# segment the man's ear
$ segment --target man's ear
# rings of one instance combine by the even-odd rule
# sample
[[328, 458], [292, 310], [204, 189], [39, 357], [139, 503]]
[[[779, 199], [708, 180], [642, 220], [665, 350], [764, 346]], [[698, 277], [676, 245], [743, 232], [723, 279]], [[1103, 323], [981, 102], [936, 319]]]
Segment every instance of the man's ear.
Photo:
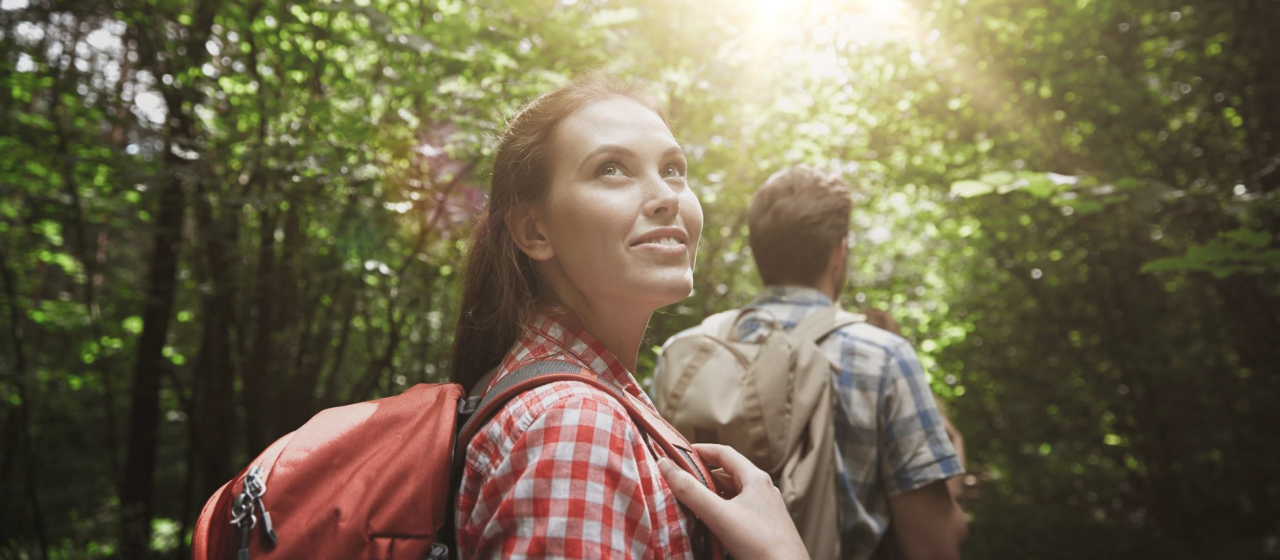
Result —
[[849, 249], [849, 238], [847, 234], [839, 242], [829, 258], [828, 269], [828, 274], [839, 274], [842, 279], [847, 265]]
[[540, 218], [536, 210], [527, 206], [522, 206], [509, 214], [506, 220], [507, 229], [517, 247], [534, 261], [546, 261], [555, 256], [555, 252], [543, 230]]
[[832, 296], [833, 300], [837, 300], [844, 287], [848, 274], [849, 246], [849, 238], [847, 234], [838, 244], [830, 259], [828, 272], [832, 285]]

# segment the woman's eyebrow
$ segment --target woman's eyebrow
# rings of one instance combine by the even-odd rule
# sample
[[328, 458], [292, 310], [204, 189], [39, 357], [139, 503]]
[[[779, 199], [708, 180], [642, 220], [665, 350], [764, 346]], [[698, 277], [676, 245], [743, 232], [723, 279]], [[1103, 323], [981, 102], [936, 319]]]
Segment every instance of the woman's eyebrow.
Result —
[[598, 155], [606, 153], [613, 153], [628, 157], [635, 157], [635, 153], [631, 150], [622, 146], [613, 144], [607, 144], [599, 147], [587, 154], [582, 160], [580, 166]]
[[678, 155], [682, 157], [685, 155], [682, 148], [679, 146], [673, 146], [666, 150], [663, 155], [664, 158], [670, 157]]

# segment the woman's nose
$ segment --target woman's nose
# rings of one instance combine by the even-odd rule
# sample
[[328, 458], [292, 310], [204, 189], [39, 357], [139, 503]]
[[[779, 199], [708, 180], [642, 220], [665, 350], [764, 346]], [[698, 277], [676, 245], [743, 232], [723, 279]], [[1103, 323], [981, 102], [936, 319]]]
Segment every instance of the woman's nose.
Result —
[[650, 193], [646, 205], [646, 214], [652, 217], [674, 217], [680, 214], [680, 198], [678, 190], [660, 177], [654, 177], [647, 180], [646, 191]]

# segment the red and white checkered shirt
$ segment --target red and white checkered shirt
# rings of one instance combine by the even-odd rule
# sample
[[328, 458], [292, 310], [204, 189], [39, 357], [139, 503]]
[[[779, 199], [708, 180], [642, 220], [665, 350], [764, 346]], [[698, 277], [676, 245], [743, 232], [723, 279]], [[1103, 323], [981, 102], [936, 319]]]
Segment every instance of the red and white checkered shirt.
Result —
[[[458, 546], [463, 558], [693, 558], [692, 517], [678, 504], [656, 466], [663, 451], [638, 429], [621, 403], [607, 393], [577, 381], [549, 383], [513, 398], [473, 438], [467, 452], [456, 514]], [[534, 361], [553, 359], [586, 367], [645, 406], [653, 407], [628, 370], [597, 340], [576, 324], [539, 315], [505, 358], [494, 381]]]

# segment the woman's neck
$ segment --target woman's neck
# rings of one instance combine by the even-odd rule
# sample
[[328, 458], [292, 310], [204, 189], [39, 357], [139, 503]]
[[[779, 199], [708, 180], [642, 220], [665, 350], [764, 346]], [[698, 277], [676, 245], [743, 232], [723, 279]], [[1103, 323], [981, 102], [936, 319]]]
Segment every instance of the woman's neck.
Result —
[[639, 350], [652, 310], [648, 309], [638, 310], [628, 310], [619, 306], [612, 305], [605, 308], [592, 307], [588, 309], [570, 309], [586, 331], [594, 337], [610, 351], [628, 371], [635, 375]]
[[572, 318], [609, 350], [628, 371], [635, 375], [639, 350], [650, 318], [654, 310], [651, 306], [633, 302], [618, 301], [614, 299], [600, 301], [561, 283], [552, 282], [543, 293], [554, 294], [555, 304], [568, 311]]

